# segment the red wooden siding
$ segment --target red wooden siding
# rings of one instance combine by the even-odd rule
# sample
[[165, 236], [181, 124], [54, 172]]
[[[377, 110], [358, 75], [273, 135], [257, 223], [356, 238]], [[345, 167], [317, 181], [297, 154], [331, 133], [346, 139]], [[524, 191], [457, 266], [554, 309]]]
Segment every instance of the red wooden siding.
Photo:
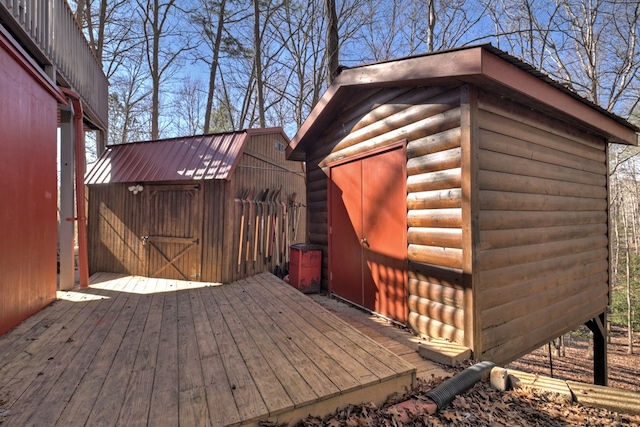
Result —
[[25, 65], [19, 63], [5, 51], [0, 42], [0, 136], [0, 171], [3, 181], [0, 191], [1, 208], [0, 213], [0, 335], [53, 301], [56, 296], [56, 257], [57, 233], [56, 210], [56, 154], [57, 100], [24, 69]]

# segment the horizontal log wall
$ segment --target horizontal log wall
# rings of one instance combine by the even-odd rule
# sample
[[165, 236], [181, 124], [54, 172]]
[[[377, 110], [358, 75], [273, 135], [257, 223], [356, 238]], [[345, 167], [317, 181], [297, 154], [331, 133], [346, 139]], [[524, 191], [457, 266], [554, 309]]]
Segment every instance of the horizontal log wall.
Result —
[[474, 285], [479, 291], [476, 309], [480, 311], [482, 357], [503, 365], [592, 318], [606, 309], [608, 298], [608, 257], [607, 170], [605, 142], [558, 120], [490, 94], [479, 92], [477, 122], [479, 205], [479, 241], [475, 243], [477, 258]]
[[364, 91], [345, 108], [312, 151], [307, 153], [307, 186], [309, 205], [309, 242], [322, 245], [325, 249], [323, 264], [323, 288], [328, 289], [327, 230], [327, 165], [335, 161], [346, 159], [401, 140], [407, 139], [407, 183], [409, 286], [409, 325], [420, 334], [462, 342], [464, 335], [464, 312], [462, 283], [462, 230], [460, 119], [460, 87], [435, 87], [424, 88], [387, 88], [378, 92]]

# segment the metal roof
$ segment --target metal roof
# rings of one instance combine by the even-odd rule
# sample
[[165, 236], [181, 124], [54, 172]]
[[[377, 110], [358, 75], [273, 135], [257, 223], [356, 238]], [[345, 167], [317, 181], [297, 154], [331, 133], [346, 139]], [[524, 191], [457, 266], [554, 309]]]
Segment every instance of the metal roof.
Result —
[[182, 181], [223, 179], [230, 180], [234, 169], [243, 151], [245, 143], [251, 135], [279, 133], [289, 142], [282, 129], [283, 128], [252, 129], [233, 132], [180, 137], [175, 138], [131, 143], [108, 146], [99, 159], [85, 176], [85, 185], [99, 184], [139, 182]]

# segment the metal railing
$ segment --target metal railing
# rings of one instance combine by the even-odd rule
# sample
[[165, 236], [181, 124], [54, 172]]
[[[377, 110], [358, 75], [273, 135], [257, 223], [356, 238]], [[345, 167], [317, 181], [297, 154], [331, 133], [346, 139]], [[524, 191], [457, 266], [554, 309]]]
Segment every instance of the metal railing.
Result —
[[22, 43], [37, 62], [44, 66], [52, 65], [55, 69], [58, 83], [69, 87], [78, 93], [83, 101], [88, 118], [97, 126], [104, 129], [107, 125], [108, 111], [108, 82], [102, 70], [100, 62], [89, 45], [66, 0], [0, 0], [0, 17], [18, 40]]

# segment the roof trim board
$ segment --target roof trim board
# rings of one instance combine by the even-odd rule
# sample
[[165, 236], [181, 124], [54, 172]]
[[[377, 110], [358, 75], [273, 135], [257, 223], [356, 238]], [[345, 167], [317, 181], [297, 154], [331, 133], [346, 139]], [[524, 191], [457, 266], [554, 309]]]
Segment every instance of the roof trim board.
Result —
[[423, 85], [437, 83], [468, 82], [483, 85], [498, 85], [521, 94], [552, 109], [559, 110], [589, 127], [605, 135], [609, 142], [633, 145], [637, 145], [639, 128], [616, 116], [550, 79], [527, 64], [489, 45], [481, 45], [382, 62], [344, 69], [337, 77], [320, 99], [287, 147], [287, 157], [291, 160], [304, 160], [304, 145], [314, 139], [315, 134], [324, 128], [343, 104], [350, 99], [352, 91], [362, 88]]

